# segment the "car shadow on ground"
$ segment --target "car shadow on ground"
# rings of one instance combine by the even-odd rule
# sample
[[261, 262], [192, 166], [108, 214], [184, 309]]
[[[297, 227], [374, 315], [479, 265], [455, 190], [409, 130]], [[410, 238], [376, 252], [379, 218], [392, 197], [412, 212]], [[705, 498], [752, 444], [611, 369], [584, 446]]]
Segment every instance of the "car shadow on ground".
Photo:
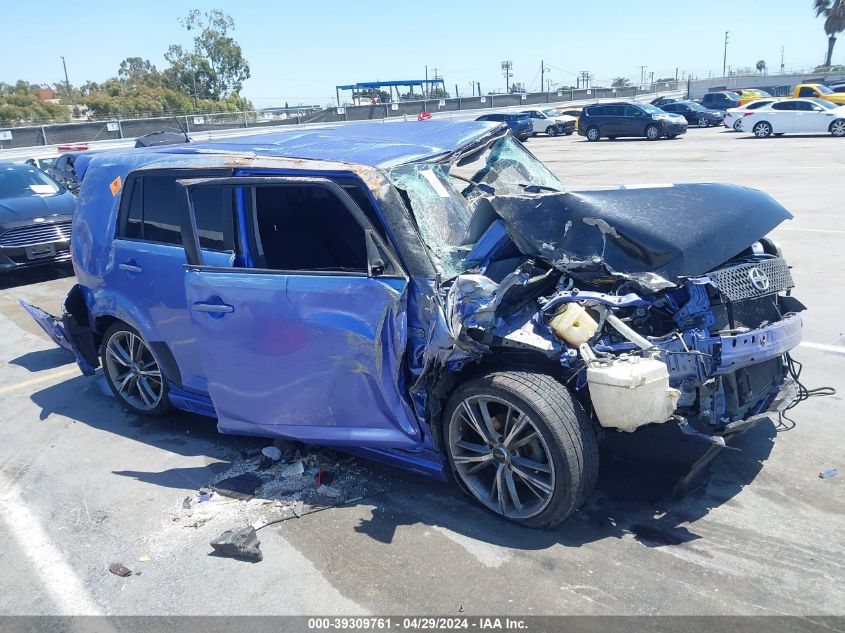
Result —
[[557, 544], [573, 547], [610, 537], [619, 538], [629, 533], [645, 546], [652, 547], [681, 544], [701, 538], [695, 529], [695, 522], [735, 496], [757, 476], [771, 452], [776, 432], [774, 424], [767, 419], [742, 434], [734, 436], [696, 480], [689, 493], [678, 499], [673, 494], [673, 488], [708, 447], [683, 436], [672, 423], [642, 429], [635, 434], [615, 433], [607, 436], [600, 449], [601, 464], [596, 489], [580, 509], [560, 526], [546, 531], [523, 528], [506, 521], [475, 505], [453, 486], [416, 479], [409, 475], [394, 471], [391, 495], [374, 509], [372, 518], [363, 520], [356, 530], [388, 543], [398, 526], [407, 524], [428, 523], [485, 542], [515, 549], [544, 549]]
[[14, 270], [6, 273], [0, 274], [0, 290], [7, 290], [13, 288], [31, 285], [53, 280], [71, 277], [75, 274], [70, 262], [64, 262]]
[[[573, 547], [611, 537], [620, 538], [629, 533], [646, 547], [674, 545], [699, 539], [694, 523], [737, 494], [756, 477], [770, 453], [777, 433], [774, 424], [767, 420], [733, 437], [683, 498], [674, 498], [672, 489], [708, 447], [683, 435], [673, 423], [645, 428], [633, 434], [609, 432], [600, 445], [601, 466], [595, 491], [571, 518], [555, 529], [544, 531], [525, 528], [500, 519], [464, 496], [453, 483], [434, 481], [401, 470], [362, 460], [363, 469], [374, 485], [359, 503], [372, 508], [371, 518], [362, 519], [354, 530], [381, 542], [391, 543], [398, 527], [405, 525], [430, 525], [503, 547], [534, 550], [560, 545]], [[215, 460], [204, 466], [171, 468], [160, 472], [116, 471], [111, 474], [181, 491], [199, 489], [243, 457], [245, 453], [270, 444], [271, 440], [219, 434], [213, 419], [179, 412], [160, 417], [139, 416], [125, 411], [110, 393], [101, 375], [94, 378], [77, 377], [32, 393], [31, 400], [41, 409], [40, 420], [48, 420], [53, 412], [109, 434], [118, 435], [186, 457], [205, 456]]]

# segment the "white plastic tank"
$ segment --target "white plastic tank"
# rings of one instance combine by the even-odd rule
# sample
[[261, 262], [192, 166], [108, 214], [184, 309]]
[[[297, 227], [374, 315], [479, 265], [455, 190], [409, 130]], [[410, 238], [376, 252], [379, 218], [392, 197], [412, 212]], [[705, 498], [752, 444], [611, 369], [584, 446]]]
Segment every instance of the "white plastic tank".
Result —
[[587, 380], [592, 403], [597, 417], [602, 426], [630, 432], [644, 425], [664, 422], [671, 418], [681, 393], [670, 387], [668, 368], [659, 358], [624, 355], [611, 360], [595, 359], [588, 361]]
[[576, 303], [564, 303], [549, 323], [550, 327], [557, 337], [562, 339], [572, 346], [577, 347], [589, 341], [597, 330], [598, 324], [584, 307]]

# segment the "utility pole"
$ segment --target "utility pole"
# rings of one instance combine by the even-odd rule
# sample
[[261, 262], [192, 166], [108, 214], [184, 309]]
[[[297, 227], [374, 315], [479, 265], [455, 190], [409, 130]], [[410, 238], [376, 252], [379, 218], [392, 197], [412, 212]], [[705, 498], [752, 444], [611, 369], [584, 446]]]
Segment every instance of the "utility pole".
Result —
[[675, 82], [678, 82], [679, 69], [680, 68], [676, 67], [675, 78]]
[[540, 86], [542, 91], [544, 84], [544, 71], [545, 69], [544, 62], [541, 58], [541, 70], [540, 68], [541, 79]]
[[653, 86], [654, 84], [654, 73], [652, 70], [650, 73], [650, 86]]
[[725, 76], [727, 66], [726, 63], [726, 59], [727, 47], [729, 40], [729, 31], [725, 31], [724, 47], [723, 64], [723, 76]]
[[640, 66], [641, 71], [640, 86], [642, 88], [644, 87], [645, 81], [645, 68], [647, 68], [647, 66], [645, 65], [641, 65], [643, 66]]
[[61, 56], [64, 71], [66, 88], [67, 92], [67, 97], [70, 102], [71, 99], [71, 91], [68, 76], [65, 60], [65, 56]]
[[423, 88], [423, 92], [424, 96], [427, 96], [428, 84], [428, 68], [426, 64], [425, 66], [425, 78], [426, 82]]
[[782, 75], [784, 72], [784, 46], [782, 46], [781, 50], [781, 54], [780, 71]]
[[506, 88], [505, 93], [509, 93], [510, 89], [510, 78], [513, 65], [513, 61], [501, 61], [501, 68], [505, 77], [506, 81]]

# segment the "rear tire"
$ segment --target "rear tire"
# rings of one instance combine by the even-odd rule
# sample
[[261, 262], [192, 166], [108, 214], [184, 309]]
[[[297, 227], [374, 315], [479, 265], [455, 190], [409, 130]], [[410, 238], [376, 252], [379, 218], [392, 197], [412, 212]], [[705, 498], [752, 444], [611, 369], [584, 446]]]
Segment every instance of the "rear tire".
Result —
[[661, 135], [659, 127], [656, 125], [649, 125], [645, 130], [645, 137], [650, 141], [654, 141], [659, 140]]
[[545, 131], [548, 136], [552, 137], [557, 136], [558, 132], [556, 126], [548, 126]]
[[596, 127], [589, 127], [586, 132], [586, 137], [588, 141], [594, 142], [599, 141], [601, 137], [599, 129]]
[[135, 413], [156, 416], [164, 415], [172, 408], [169, 400], [167, 379], [148, 345], [134, 328], [122, 322], [115, 322], [104, 334], [101, 346], [101, 362], [107, 382], [115, 396], [124, 407]]
[[740, 132], [742, 128], [742, 121], [743, 120], [739, 119], [733, 123], [732, 129], [735, 131]]
[[752, 131], [754, 135], [758, 138], [766, 138], [772, 135], [773, 130], [772, 129], [771, 124], [765, 121], [760, 121], [754, 125]]
[[451, 471], [462, 490], [491, 511], [518, 524], [534, 528], [551, 528], [567, 518], [589, 497], [597, 478], [599, 462], [597, 439], [593, 426], [580, 404], [561, 383], [548, 375], [519, 371], [501, 371], [473, 378], [459, 386], [450, 397], [444, 410], [442, 439]]
[[831, 123], [829, 130], [831, 134], [835, 137], [845, 137], [845, 119], [837, 119]]

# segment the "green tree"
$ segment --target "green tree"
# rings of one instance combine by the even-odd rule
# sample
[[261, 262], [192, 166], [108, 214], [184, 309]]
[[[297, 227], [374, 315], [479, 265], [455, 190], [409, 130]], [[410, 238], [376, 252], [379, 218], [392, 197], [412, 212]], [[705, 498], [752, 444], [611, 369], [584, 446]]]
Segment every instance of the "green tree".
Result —
[[766, 71], [767, 67], [766, 61], [761, 59], [756, 62], [756, 68], [758, 72], [762, 74]]
[[838, 33], [845, 31], [845, 0], [814, 0], [813, 5], [816, 16], [825, 18], [824, 29], [828, 37], [828, 47], [824, 65], [828, 67], [832, 65], [832, 56]]
[[139, 86], [141, 85], [154, 87], [163, 85], [163, 78], [161, 74], [153, 64], [148, 60], [143, 59], [139, 57], [130, 57], [123, 60], [120, 64], [118, 71], [118, 79], [129, 86]]
[[631, 81], [625, 77], [617, 77], [612, 81], [611, 87], [618, 88], [623, 87], [627, 87], [631, 85]]
[[194, 9], [179, 21], [187, 31], [197, 33], [193, 41], [193, 51], [189, 52], [179, 46], [171, 46], [166, 57], [171, 64], [179, 69], [182, 88], [193, 88], [194, 76], [190, 77], [190, 86], [185, 86], [185, 71], [196, 73], [197, 82], [202, 84], [206, 95], [215, 100], [226, 100], [230, 95], [240, 93], [244, 81], [250, 77], [250, 67], [243, 55], [241, 47], [230, 34], [235, 28], [233, 19], [221, 10], [213, 10], [204, 12]]

